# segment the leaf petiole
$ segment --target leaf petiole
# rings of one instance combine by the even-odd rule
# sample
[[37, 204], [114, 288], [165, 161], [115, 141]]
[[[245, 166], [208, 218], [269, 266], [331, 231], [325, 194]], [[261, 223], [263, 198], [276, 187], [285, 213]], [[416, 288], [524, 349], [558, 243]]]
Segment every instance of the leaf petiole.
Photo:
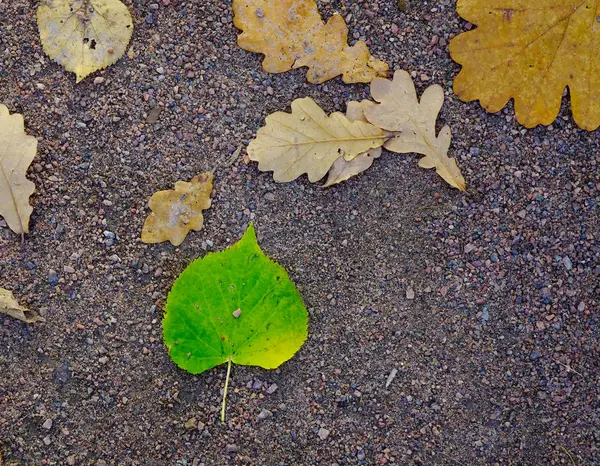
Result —
[[222, 404], [221, 415], [221, 422], [225, 422], [226, 400], [229, 382], [232, 363], [232, 359], [230, 357], [228, 360], [228, 365], [226, 378]]

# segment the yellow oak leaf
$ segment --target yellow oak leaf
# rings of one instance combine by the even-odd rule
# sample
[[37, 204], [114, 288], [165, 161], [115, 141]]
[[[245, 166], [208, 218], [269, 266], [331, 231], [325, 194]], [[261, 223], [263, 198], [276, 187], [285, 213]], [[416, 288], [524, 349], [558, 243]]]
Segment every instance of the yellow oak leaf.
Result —
[[149, 206], [152, 212], [147, 218], [142, 231], [142, 241], [146, 243], [157, 243], [168, 241], [175, 246], [179, 246], [185, 239], [190, 230], [198, 231], [202, 229], [204, 218], [202, 212], [212, 206], [210, 197], [213, 186], [213, 174], [208, 171], [195, 177], [189, 182], [177, 181], [174, 190], [157, 191], [149, 200]]
[[132, 17], [126, 6], [118, 0], [41, 0], [37, 13], [37, 20], [43, 49], [48, 56], [68, 70], [75, 73], [77, 83], [93, 72], [107, 67], [115, 63], [125, 52], [133, 31]]
[[341, 113], [337, 112], [329, 116], [309, 97], [292, 101], [292, 113], [279, 112], [269, 115], [266, 119], [266, 125], [258, 130], [256, 138], [249, 145], [247, 150], [250, 160], [258, 161], [260, 171], [274, 171], [274, 180], [278, 182], [289, 182], [307, 172], [310, 182], [316, 182], [325, 176], [335, 161], [340, 157], [350, 160], [372, 148], [380, 147], [385, 141], [385, 136], [381, 129], [361, 121], [352, 122]]
[[[342, 157], [337, 158], [329, 171], [327, 180], [323, 187], [328, 187], [337, 184], [361, 173], [371, 167], [375, 159], [381, 156], [382, 151], [382, 147], [378, 147], [362, 153], [349, 161]], [[364, 100], [360, 102], [354, 101], [348, 102], [347, 106], [346, 117], [351, 121], [361, 121], [368, 123], [364, 115], [364, 108], [371, 105], [375, 105], [372, 101]]]
[[34, 311], [25, 308], [20, 305], [19, 304], [14, 297], [13, 293], [3, 288], [0, 288], [0, 314], [4, 314], [28, 323], [32, 323], [45, 320]]
[[386, 141], [384, 147], [392, 152], [403, 153], [418, 153], [426, 156], [420, 159], [419, 164], [422, 168], [435, 168], [437, 173], [450, 185], [462, 191], [466, 191], [466, 183], [454, 158], [448, 157], [447, 153], [452, 138], [449, 126], [444, 126], [437, 137], [435, 130], [436, 119], [443, 104], [444, 96], [443, 89], [438, 85], [433, 85], [425, 90], [419, 103], [413, 82], [407, 71], [399, 70], [394, 73], [393, 81], [376, 77], [371, 84], [371, 93], [373, 98], [381, 104], [365, 108], [365, 115], [368, 121], [386, 130], [396, 133], [394, 137]]
[[13, 231], [22, 235], [29, 232], [29, 220], [33, 209], [29, 203], [29, 198], [35, 190], [35, 184], [26, 178], [26, 173], [36, 154], [37, 148], [37, 138], [25, 134], [23, 117], [19, 114], [10, 114], [6, 106], [0, 104], [0, 214]]
[[457, 8], [460, 16], [479, 27], [454, 38], [449, 45], [452, 59], [464, 66], [454, 81], [454, 92], [464, 101], [478, 100], [488, 112], [498, 112], [513, 98], [517, 120], [526, 127], [552, 123], [557, 118], [565, 86], [569, 87], [574, 119], [582, 129], [595, 130], [600, 124], [600, 8], [597, 0], [459, 0]]
[[347, 43], [348, 30], [344, 20], [339, 14], [335, 14], [324, 24], [319, 13], [315, 0], [233, 0], [234, 25], [243, 32], [238, 38], [238, 44], [242, 49], [252, 52], [264, 54], [263, 69], [271, 73], [279, 73], [305, 66], [309, 68], [307, 78], [310, 83], [321, 83], [340, 75], [345, 83], [370, 82], [374, 77], [387, 75], [388, 65], [371, 55], [365, 43], [359, 40], [352, 48]]

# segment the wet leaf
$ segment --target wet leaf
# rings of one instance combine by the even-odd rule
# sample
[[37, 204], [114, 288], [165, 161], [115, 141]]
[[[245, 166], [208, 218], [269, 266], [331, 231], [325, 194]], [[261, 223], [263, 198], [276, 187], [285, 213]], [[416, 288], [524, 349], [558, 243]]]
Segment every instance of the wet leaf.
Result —
[[0, 314], [4, 314], [27, 323], [34, 323], [39, 321], [43, 321], [45, 320], [34, 311], [25, 308], [19, 305], [19, 304], [14, 297], [13, 293], [3, 288], [0, 288]]
[[248, 146], [249, 159], [259, 162], [260, 171], [274, 171], [274, 181], [283, 182], [291, 181], [307, 172], [310, 182], [316, 182], [325, 176], [335, 161], [340, 157], [351, 160], [360, 154], [384, 144], [385, 138], [382, 130], [370, 124], [359, 121], [352, 122], [341, 113], [334, 113], [328, 116], [310, 97], [295, 100], [292, 104], [292, 113], [279, 112], [269, 115], [266, 119], [266, 125], [259, 130], [256, 138]]
[[592, 131], [600, 125], [600, 19], [597, 0], [539, 0], [535, 1], [515, 0], [459, 0], [457, 7], [459, 15], [479, 27], [454, 38], [449, 45], [452, 59], [464, 66], [454, 82], [454, 92], [464, 101], [478, 100], [488, 112], [498, 112], [514, 97], [516, 119], [526, 127], [552, 123], [557, 118], [565, 86], [569, 87], [574, 118], [579, 127]]
[[419, 102], [411, 77], [406, 71], [399, 70], [394, 73], [393, 81], [377, 78], [371, 83], [371, 95], [381, 104], [365, 108], [365, 115], [368, 121], [388, 131], [396, 132], [395, 136], [387, 141], [384, 146], [388, 150], [399, 153], [418, 153], [426, 156], [420, 159], [419, 164], [422, 168], [435, 168], [437, 173], [450, 185], [465, 192], [466, 184], [454, 158], [448, 157], [447, 153], [452, 138], [449, 126], [444, 126], [437, 137], [435, 131], [436, 120], [444, 100], [444, 94], [442, 88], [438, 85], [433, 85], [426, 89]]
[[198, 231], [202, 229], [204, 218], [202, 212], [212, 206], [210, 197], [213, 185], [213, 176], [211, 172], [206, 172], [193, 178], [190, 182], [180, 181], [176, 182], [174, 190], [157, 191], [149, 200], [149, 206], [152, 212], [147, 218], [142, 231], [142, 241], [146, 243], [158, 243], [169, 240], [174, 246], [179, 246], [185, 239], [190, 230]]
[[29, 203], [29, 198], [35, 190], [35, 184], [26, 178], [26, 173], [36, 154], [37, 148], [37, 138], [25, 134], [23, 117], [19, 114], [10, 114], [6, 106], [0, 104], [0, 214], [14, 232], [22, 234], [29, 232], [29, 220], [33, 209]]
[[360, 41], [350, 48], [347, 43], [348, 30], [344, 20], [339, 14], [333, 15], [325, 25], [322, 20], [315, 0], [233, 0], [234, 25], [243, 32], [238, 38], [238, 44], [244, 50], [264, 54], [263, 68], [269, 73], [279, 73], [305, 66], [309, 68], [307, 78], [310, 83], [320, 83], [341, 75], [345, 83], [370, 82], [374, 77], [387, 75], [388, 65], [372, 56], [364, 42]]
[[231, 364], [255, 366], [273, 370], [292, 357], [301, 347], [307, 336], [308, 315], [300, 295], [284, 268], [267, 257], [258, 246], [254, 229], [251, 224], [240, 241], [224, 251], [208, 254], [189, 265], [175, 282], [168, 296], [163, 324], [164, 338], [170, 356], [179, 367], [193, 374], [198, 374], [221, 364], [228, 363], [227, 385]]
[[120, 59], [125, 52], [133, 31], [132, 18], [126, 6], [118, 0], [41, 0], [37, 13], [37, 20], [44, 52], [67, 70], [75, 73], [79, 82], [95, 71], [108, 67]]
[[[353, 159], [348, 161], [341, 157], [335, 160], [334, 164], [329, 171], [327, 180], [323, 187], [328, 187], [346, 180], [361, 173], [371, 167], [375, 159], [381, 156], [382, 151], [381, 147], [377, 147], [366, 152], [361, 153]], [[367, 99], [360, 102], [352, 101], [347, 104], [346, 117], [351, 121], [362, 121], [368, 123], [364, 115], [364, 108], [375, 104]]]

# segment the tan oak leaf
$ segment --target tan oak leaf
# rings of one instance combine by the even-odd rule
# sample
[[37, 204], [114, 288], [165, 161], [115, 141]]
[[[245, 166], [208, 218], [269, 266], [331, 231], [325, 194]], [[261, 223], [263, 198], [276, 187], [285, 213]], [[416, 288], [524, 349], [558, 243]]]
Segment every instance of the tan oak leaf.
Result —
[[374, 99], [381, 104], [370, 107], [365, 110], [365, 115], [368, 121], [388, 131], [396, 132], [395, 136], [387, 141], [384, 146], [388, 150], [399, 153], [418, 153], [425, 156], [419, 160], [419, 165], [423, 168], [435, 168], [437, 173], [450, 185], [462, 191], [466, 191], [466, 183], [454, 158], [450, 158], [447, 154], [451, 140], [451, 134], [449, 126], [444, 126], [437, 137], [435, 130], [436, 120], [444, 100], [443, 89], [438, 85], [431, 86], [425, 90], [419, 103], [413, 82], [407, 71], [399, 70], [394, 73], [393, 81], [377, 77], [371, 84], [371, 93]]
[[213, 186], [213, 174], [208, 171], [195, 177], [189, 182], [177, 181], [173, 190], [158, 191], [149, 199], [149, 206], [152, 212], [147, 218], [142, 231], [142, 241], [146, 243], [157, 243], [168, 241], [175, 246], [179, 246], [185, 239], [190, 230], [199, 231], [203, 226], [204, 219], [202, 211], [208, 209], [211, 205], [210, 197]]
[[324, 24], [314, 0], [233, 0], [234, 25], [243, 32], [238, 38], [238, 44], [244, 50], [264, 54], [263, 68], [269, 73], [279, 73], [302, 67], [309, 67], [307, 78], [310, 83], [321, 83], [340, 75], [345, 83], [370, 82], [374, 77], [387, 75], [388, 65], [372, 56], [364, 42], [358, 41], [351, 48], [347, 42], [348, 30], [344, 19], [338, 14], [334, 15]]
[[23, 117], [19, 114], [10, 114], [6, 106], [0, 104], [0, 214], [13, 231], [22, 235], [29, 232], [29, 220], [33, 209], [29, 203], [29, 199], [35, 190], [35, 184], [26, 178], [26, 173], [36, 154], [37, 148], [37, 138], [25, 134]]
[[266, 125], [259, 130], [256, 137], [249, 145], [247, 150], [250, 160], [258, 161], [260, 171], [273, 171], [274, 181], [285, 182], [292, 181], [307, 172], [310, 182], [316, 182], [325, 176], [338, 157], [351, 160], [360, 154], [369, 150], [383, 145], [385, 138], [383, 131], [371, 124], [360, 121], [351, 122], [344, 114], [337, 112], [328, 116], [310, 97], [292, 101], [292, 113], [276, 112], [266, 117]]

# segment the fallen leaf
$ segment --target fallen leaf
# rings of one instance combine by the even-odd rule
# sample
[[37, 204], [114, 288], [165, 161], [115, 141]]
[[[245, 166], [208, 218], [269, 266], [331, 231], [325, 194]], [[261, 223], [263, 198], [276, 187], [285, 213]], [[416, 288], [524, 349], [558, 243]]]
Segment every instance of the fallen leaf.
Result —
[[118, 0], [41, 0], [37, 13], [37, 20], [44, 52], [67, 70], [76, 73], [78, 83], [91, 73], [109, 66], [118, 61], [125, 52], [133, 31], [132, 17], [126, 6]]
[[0, 214], [4, 219], [9, 227], [16, 233], [24, 234], [29, 232], [29, 220], [33, 209], [29, 203], [29, 198], [35, 190], [35, 184], [26, 178], [26, 171], [36, 155], [37, 147], [37, 138], [25, 134], [23, 117], [19, 114], [10, 114], [6, 106], [0, 104]]
[[325, 25], [314, 0], [233, 0], [234, 25], [243, 32], [238, 38], [238, 44], [242, 49], [252, 52], [264, 54], [263, 67], [266, 72], [279, 73], [305, 66], [309, 68], [307, 78], [310, 83], [321, 83], [340, 75], [345, 83], [370, 82], [374, 77], [387, 75], [388, 65], [372, 56], [364, 42], [360, 41], [350, 48], [347, 43], [348, 30], [344, 19], [338, 14], [334, 14]]
[[34, 311], [25, 308], [19, 305], [19, 304], [14, 297], [13, 293], [3, 288], [0, 288], [0, 314], [5, 314], [9, 316], [28, 323], [34, 323], [39, 321], [43, 321], [45, 320]]
[[174, 190], [157, 191], [149, 200], [149, 206], [152, 212], [147, 218], [142, 231], [142, 241], [146, 243], [160, 243], [168, 240], [175, 246], [179, 246], [185, 239], [190, 230], [198, 231], [202, 228], [204, 219], [202, 211], [209, 208], [211, 204], [210, 197], [213, 185], [213, 176], [211, 172], [206, 172], [195, 177], [189, 182], [177, 181]]
[[[329, 171], [327, 180], [323, 187], [328, 187], [339, 183], [359, 174], [372, 166], [374, 159], [379, 158], [382, 152], [381, 146], [362, 153], [353, 159], [348, 161], [341, 157], [335, 160], [334, 164]], [[375, 105], [372, 101], [364, 100], [360, 102], [352, 101], [347, 104], [346, 118], [351, 121], [360, 121], [368, 123], [364, 115], [364, 108], [371, 105]]]
[[488, 112], [498, 112], [513, 98], [517, 121], [527, 127], [551, 123], [557, 118], [565, 86], [569, 87], [574, 118], [579, 127], [592, 131], [600, 125], [600, 46], [599, 8], [597, 0], [539, 0], [534, 2], [521, 0], [458, 0], [457, 10], [461, 17], [480, 27], [455, 37], [450, 44], [450, 52], [453, 59], [464, 67], [454, 81], [454, 92], [464, 101], [478, 100]]
[[298, 290], [289, 278], [285, 269], [265, 255], [258, 245], [254, 228], [252, 224], [238, 243], [223, 251], [208, 254], [189, 265], [177, 279], [168, 295], [163, 322], [164, 340], [173, 361], [181, 368], [193, 374], [199, 374], [224, 363], [228, 364], [223, 401], [222, 417], [224, 421], [226, 393], [232, 364], [258, 366], [267, 369], [275, 369], [288, 360], [300, 349], [307, 337], [308, 314]]
[[365, 108], [365, 116], [369, 122], [386, 130], [397, 133], [394, 137], [386, 141], [384, 147], [392, 152], [403, 153], [418, 153], [426, 156], [420, 159], [419, 164], [422, 168], [436, 168], [436, 172], [450, 185], [462, 191], [466, 191], [466, 184], [454, 158], [448, 157], [447, 153], [452, 138], [449, 126], [444, 126], [437, 137], [435, 133], [436, 120], [444, 100], [443, 89], [438, 85], [431, 86], [425, 90], [419, 102], [411, 77], [406, 71], [399, 70], [394, 73], [393, 81], [377, 78], [371, 83], [371, 95], [381, 104]]
[[307, 97], [292, 102], [292, 113], [279, 112], [269, 115], [266, 119], [266, 125], [259, 130], [256, 137], [249, 145], [247, 151], [250, 159], [259, 162], [260, 171], [274, 171], [274, 181], [283, 182], [291, 181], [307, 172], [310, 182], [316, 182], [325, 176], [335, 161], [340, 157], [350, 160], [372, 148], [380, 147], [385, 141], [384, 133], [379, 128], [361, 121], [352, 122], [341, 113], [337, 112], [328, 116], [311, 98]]

